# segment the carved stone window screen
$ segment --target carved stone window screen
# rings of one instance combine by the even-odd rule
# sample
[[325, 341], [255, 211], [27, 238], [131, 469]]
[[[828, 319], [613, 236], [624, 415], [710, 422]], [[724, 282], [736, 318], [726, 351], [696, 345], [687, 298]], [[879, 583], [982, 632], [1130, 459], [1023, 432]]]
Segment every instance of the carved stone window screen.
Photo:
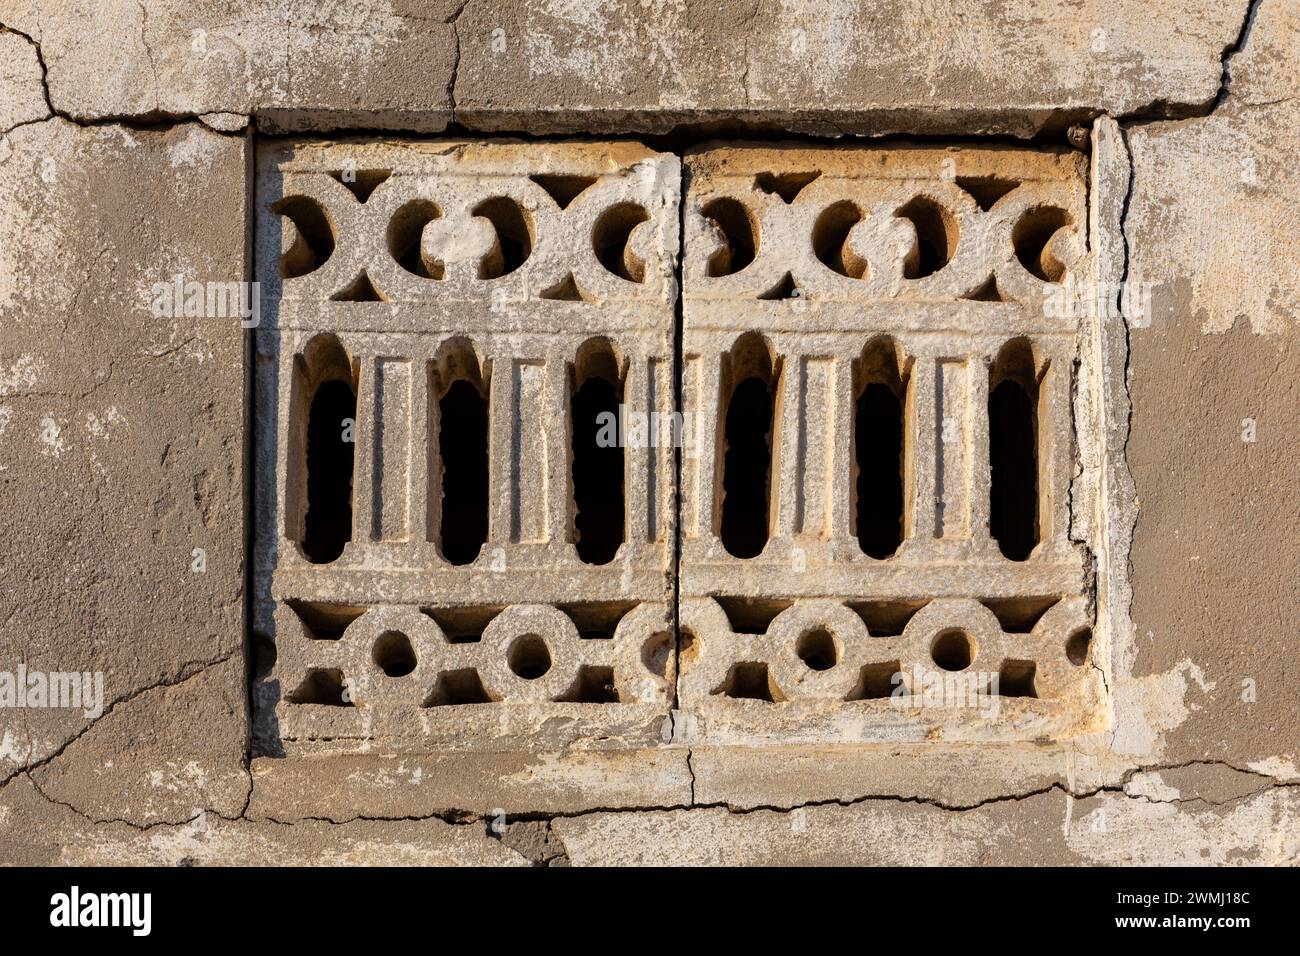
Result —
[[[258, 149], [256, 273], [264, 296], [256, 381], [255, 631], [264, 650], [255, 692], [258, 742], [265, 750], [364, 747], [379, 739], [418, 749], [655, 744], [683, 730], [723, 742], [1041, 739], [1082, 733], [1102, 720], [1104, 687], [1089, 648], [1094, 612], [1089, 512], [1099, 466], [1073, 416], [1088, 405], [1095, 358], [1071, 290], [1089, 276], [1087, 158], [1072, 151], [950, 146], [699, 148], [680, 159], [626, 143], [416, 142], [266, 142]], [[606, 401], [681, 424], [688, 448], [629, 440], [621, 456], [623, 529], [597, 564], [578, 546], [608, 515], [579, 513], [573, 397], [593, 377], [607, 383]], [[998, 716], [965, 708], [900, 706], [898, 673], [905, 691], [923, 673], [997, 675]], [[679, 214], [685, 226], [679, 351], [677, 336]], [[324, 422], [351, 420], [350, 441], [335, 447]], [[993, 478], [992, 462], [1023, 480], [1007, 494]], [[351, 469], [350, 486], [308, 474], [328, 467]], [[451, 442], [471, 463], [448, 470]]]

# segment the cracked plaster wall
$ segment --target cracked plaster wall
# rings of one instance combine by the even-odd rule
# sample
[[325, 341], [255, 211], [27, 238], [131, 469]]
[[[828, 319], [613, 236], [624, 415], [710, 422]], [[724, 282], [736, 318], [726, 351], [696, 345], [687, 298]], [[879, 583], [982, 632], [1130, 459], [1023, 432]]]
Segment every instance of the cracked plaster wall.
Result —
[[[834, 3], [604, 5], [562, 2], [337, 5], [102, 2], [74, 17], [60, 4], [3, 0], [0, 12], [0, 470], [7, 506], [0, 517], [0, 645], [4, 660], [37, 669], [101, 668], [111, 675], [101, 717], [65, 711], [6, 711], [0, 738], [0, 860], [8, 862], [376, 862], [525, 864], [610, 862], [1291, 863], [1298, 857], [1296, 667], [1291, 647], [1298, 593], [1296, 294], [1300, 272], [1291, 244], [1300, 214], [1293, 155], [1300, 14], [1287, 1], [1181, 2], [1153, 17], [1146, 4], [1029, 2], [941, 10], [923, 24], [904, 12], [859, 16]], [[1105, 250], [1118, 274], [1151, 288], [1148, 312], [1129, 300], [1127, 462], [1136, 490], [1129, 639], [1114, 646], [1116, 722], [1108, 738], [1013, 760], [1000, 778], [969, 780], [960, 754], [884, 753], [870, 759], [910, 762], [916, 782], [899, 793], [872, 792], [869, 760], [815, 748], [776, 761], [745, 754], [666, 747], [647, 755], [572, 754], [401, 761], [367, 791], [246, 760], [243, 637], [245, 343], [237, 326], [205, 320], [145, 321], [148, 285], [176, 274], [231, 280], [246, 274], [249, 119], [261, 130], [370, 128], [570, 131], [654, 133], [689, 124], [816, 132], [1060, 135], [1066, 125], [1105, 114], [1117, 118], [1113, 217], [1124, 242]], [[654, 760], [648, 786], [621, 790], [623, 776], [641, 773]], [[205, 548], [207, 571], [190, 571], [192, 548]]]

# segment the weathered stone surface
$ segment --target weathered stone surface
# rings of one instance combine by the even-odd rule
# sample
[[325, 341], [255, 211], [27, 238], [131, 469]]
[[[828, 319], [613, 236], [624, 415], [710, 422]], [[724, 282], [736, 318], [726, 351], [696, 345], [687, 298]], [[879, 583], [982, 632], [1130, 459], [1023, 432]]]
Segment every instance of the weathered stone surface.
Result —
[[[152, 286], [178, 274], [195, 281], [240, 281], [244, 274], [244, 141], [189, 122], [160, 132], [109, 126], [83, 129], [57, 118], [11, 131], [0, 177], [0, 470], [7, 506], [0, 510], [0, 670], [103, 672], [104, 709], [159, 685], [174, 684], [218, 661], [236, 662], [220, 672], [226, 686], [208, 700], [236, 710], [243, 685], [243, 333], [238, 319], [151, 315]], [[0, 779], [52, 756], [79, 734], [99, 735], [101, 728], [79, 708], [0, 711]], [[135, 718], [105, 722], [103, 739], [85, 738], [81, 753], [107, 755], [151, 723], [145, 712], [170, 700], [164, 693], [134, 700]], [[221, 723], [214, 708], [210, 756], [224, 769], [242, 732], [242, 717]], [[189, 760], [202, 747], [184, 738], [205, 722], [195, 713], [175, 727], [176, 759]], [[152, 719], [177, 719], [185, 704], [178, 701]], [[132, 729], [115, 739], [111, 725]]]
[[[675, 678], [671, 626], [675, 491], [671, 442], [623, 442], [613, 433], [602, 453], [616, 461], [617, 502], [593, 502], [578, 455], [596, 434], [596, 413], [580, 422], [579, 397], [588, 381], [605, 389], [609, 416], [625, 406], [646, 421], [671, 417], [679, 161], [630, 143], [285, 142], [259, 153], [258, 265], [267, 322], [259, 332], [258, 460], [276, 477], [260, 486], [255, 572], [258, 634], [273, 639], [277, 658], [258, 691], [259, 741], [268, 753], [317, 737], [363, 741], [412, 738], [432, 747], [525, 737], [538, 753], [552, 745], [548, 728], [580, 727], [592, 735], [657, 734], [669, 708]], [[453, 438], [457, 428], [476, 430], [482, 469], [462, 482], [472, 454]], [[332, 474], [352, 488], [350, 503], [313, 497]], [[344, 529], [327, 554], [315, 534], [332, 514]], [[346, 412], [328, 412], [324, 399], [342, 387], [349, 397]], [[342, 463], [312, 457], [329, 440], [345, 450]], [[474, 536], [458, 530], [476, 506], [479, 519]], [[356, 422], [351, 451], [342, 438], [345, 416]], [[468, 392], [478, 411], [452, 403]], [[330, 223], [329, 238], [312, 231], [317, 222]], [[409, 667], [389, 666], [395, 652]]]
[[360, 817], [399, 818], [454, 813], [484, 815], [549, 814], [583, 812], [596, 808], [687, 806], [690, 802], [690, 773], [685, 749], [663, 748], [644, 751], [570, 751], [566, 753], [441, 753], [429, 756], [374, 754], [255, 759], [252, 764], [253, 796], [247, 812], [250, 818], [289, 821], [310, 817], [342, 822]]
[[631, 814], [601, 813], [553, 821], [554, 830], [574, 865], [701, 865], [792, 866], [935, 865], [952, 866], [1064, 864], [1075, 861], [1066, 849], [1062, 825], [1067, 813], [1067, 797], [1056, 792], [1017, 801], [998, 802], [968, 811], [949, 811], [925, 804], [890, 800], [868, 801], [846, 806], [834, 804], [804, 807], [788, 812], [767, 810], [739, 813], [717, 808]]
[[42, 119], [50, 114], [44, 98], [41, 68], [35, 45], [16, 33], [0, 31], [0, 132], [5, 132], [20, 124]]
[[694, 747], [691, 751], [694, 803], [703, 805], [724, 804], [734, 809], [787, 808], [818, 802], [850, 802], [877, 797], [931, 800], [945, 807], [968, 807], [999, 797], [1031, 794], [1048, 788], [1067, 776], [1066, 759], [1053, 747], [941, 747], [923, 743], [893, 747], [836, 746]]
[[1294, 239], [1300, 228], [1300, 174], [1295, 163], [1295, 130], [1300, 119], [1295, 64], [1300, 55], [1300, 14], [1293, 3], [1262, 0], [1243, 49], [1231, 60], [1231, 93], [1214, 115], [1202, 120], [1141, 126], [1127, 132], [1135, 173], [1125, 230], [1132, 256], [1129, 279], [1139, 288], [1150, 283], [1150, 319], [1132, 330], [1133, 433], [1127, 447], [1141, 505], [1133, 551], [1135, 662], [1147, 693], [1172, 697], [1159, 747], [1166, 763], [1209, 758], [1284, 778], [1300, 777], [1300, 718], [1293, 695], [1300, 673], [1294, 648], [1295, 620], [1300, 603], [1300, 515], [1295, 506], [1296, 447], [1300, 439], [1300, 324], [1297, 320], [1300, 274]]
[[1222, 807], [1184, 806], [1109, 793], [1077, 800], [1058, 792], [993, 802], [958, 812], [921, 803], [881, 800], [804, 807], [787, 812], [765, 810], [737, 813], [718, 808], [642, 813], [600, 813], [553, 821], [553, 828], [573, 865], [883, 865], [990, 866], [1013, 865], [1293, 865], [1300, 853], [1300, 799], [1292, 789], [1274, 788]]
[[[182, 825], [160, 825], [141, 830], [122, 823], [94, 824], [70, 809], [44, 800], [28, 780], [20, 777], [0, 793], [0, 859], [10, 865], [122, 866], [354, 866], [534, 866], [533, 857], [515, 850], [504, 840], [491, 837], [482, 822], [453, 825], [438, 819], [387, 821], [358, 820], [341, 826], [322, 821], [303, 821], [292, 825], [224, 819], [212, 813], [198, 814]], [[543, 852], [553, 860], [554, 842]]]
[[584, 132], [664, 130], [680, 124], [737, 121], [830, 134], [846, 132], [1028, 133], [1106, 112], [1123, 115], [1160, 104], [1193, 109], [1212, 101], [1218, 88], [1221, 54], [1235, 36], [1248, 3], [1182, 0], [1153, 13], [1142, 0], [1035, 0], [1014, 4], [985, 0], [973, 6], [956, 0], [920, 9], [902, 3], [862, 6], [825, 1], [770, 0], [641, 4], [632, 0], [603, 4], [550, 0], [521, 2], [371, 0], [358, 4], [249, 0], [233, 11], [225, 3], [96, 1], [75, 18], [40, 0], [3, 0], [0, 22], [33, 37], [43, 47], [54, 106], [79, 119], [176, 116], [212, 112], [257, 113], [263, 129], [394, 128], [439, 131], [452, 118], [476, 128]]
[[1195, 106], [1213, 100], [1218, 87], [1220, 54], [1235, 35], [1247, 5], [1198, 0], [1163, 7], [1157, 17], [1141, 2], [1042, 0], [1027, 3], [847, 4], [827, 0], [643, 5], [633, 0], [599, 4], [527, 0], [511, 5], [470, 2], [458, 20], [461, 56], [455, 86], [456, 118], [481, 129], [665, 129], [684, 123], [737, 120], [819, 133], [867, 132], [1030, 133], [1063, 117], [1139, 111], [1158, 101]]
[[[1293, 492], [1300, 409], [1295, 341], [1300, 205], [1294, 156], [1300, 28], [1294, 3], [1259, 0], [1220, 103], [1221, 57], [1238, 36], [1247, 4], [1184, 0], [1155, 14], [1137, 0], [1038, 0], [914, 11], [761, 0], [739, 12], [718, 5], [560, 2], [323, 5], [249, 2], [234, 13], [210, 4], [98, 2], [74, 16], [45, 0], [0, 0], [0, 347], [0, 669], [104, 671], [104, 713], [38, 708], [0, 710], [0, 861], [15, 863], [382, 863], [532, 865], [579, 863], [1293, 864], [1300, 860], [1294, 634], [1300, 542]], [[957, 745], [946, 727], [929, 736], [815, 703], [719, 700], [704, 672], [630, 716], [621, 704], [518, 700], [503, 721], [488, 707], [408, 708], [394, 724], [419, 753], [374, 745], [377, 722], [332, 712], [289, 740], [300, 752], [246, 766], [244, 570], [244, 338], [235, 320], [150, 315], [151, 285], [174, 277], [238, 281], [253, 258], [246, 128], [441, 128], [455, 118], [482, 129], [665, 130], [684, 124], [753, 123], [794, 132], [1031, 133], [1095, 115], [1211, 112], [1200, 119], [1093, 127], [1085, 273], [1102, 288], [1127, 277], [1129, 330], [1109, 320], [1086, 326], [1071, 412], [1084, 440], [1071, 478], [1069, 542], [1087, 544], [1098, 634], [1085, 676], [1104, 685], [1094, 723], [1066, 742]], [[438, 228], [417, 251], [462, 273], [444, 332], [492, 319], [489, 299], [473, 295], [473, 244]], [[762, 659], [767, 650], [735, 602], [712, 616], [738, 662]], [[380, 355], [388, 332], [368, 322], [409, 302], [331, 302], [336, 311], [362, 306], [342, 331]], [[775, 586], [772, 576], [718, 573], [690, 596], [702, 603]], [[79, 119], [194, 120], [153, 129], [49, 120], [38, 44], [55, 110]], [[581, 315], [582, 281], [543, 284], [567, 322]], [[582, 600], [618, 601], [627, 583], [592, 573], [579, 584]], [[450, 602], [496, 611], [494, 578], [481, 576]], [[747, 293], [792, 291], [764, 266], [734, 283]], [[791, 214], [794, 179], [770, 178], [762, 201]], [[364, 561], [330, 586], [386, 592]], [[423, 607], [419, 569], [386, 599]], [[658, 309], [672, 304], [673, 266], [664, 266]], [[1007, 710], [1030, 737], [1032, 700]], [[421, 315], [407, 314], [403, 343], [426, 333]], [[361, 248], [343, 243], [335, 264], [361, 265]], [[801, 344], [845, 329], [789, 329]], [[675, 169], [653, 188], [676, 203]], [[802, 226], [772, 233], [779, 245], [801, 241]], [[827, 577], [802, 598], [838, 594]], [[311, 174], [336, 173], [330, 153]], [[830, 499], [802, 497], [801, 515]], [[475, 658], [472, 640], [449, 653]]]
[[184, 823], [204, 809], [231, 819], [242, 813], [252, 787], [245, 765], [247, 747], [243, 655], [235, 655], [220, 664], [215, 664], [176, 685], [153, 688], [118, 705], [62, 751], [54, 760], [31, 771], [30, 778], [49, 799], [72, 806], [89, 818], [124, 820], [143, 826]]
[[234, 7], [219, 0], [177, 3], [94, 0], [74, 16], [43, 0], [3, 0], [0, 4], [0, 23], [34, 38], [44, 52], [52, 103], [75, 119], [129, 118], [150, 119], [218, 112], [258, 114], [263, 129], [352, 127], [442, 130], [450, 116], [450, 84], [457, 52], [450, 18], [458, 5], [456, 0], [369, 0], [351, 5], [320, 1], [249, 0]]
[[[1062, 738], [1101, 727], [1103, 683], [1087, 662], [1092, 633], [1090, 540], [1075, 517], [1100, 513], [1102, 503], [1069, 486], [1081, 471], [1096, 489], [1095, 431], [1076, 424], [1073, 396], [1100, 388], [1100, 376], [1077, 382], [1076, 365], [1097, 365], [1088, 320], [1074, 301], [1088, 274], [1086, 158], [1077, 151], [922, 146], [816, 148], [789, 143], [706, 146], [688, 154], [684, 220], [682, 406], [699, 442], [682, 457], [681, 583], [681, 706], [698, 714], [702, 742], [868, 743]], [[988, 707], [924, 694], [955, 671], [994, 691]], [[1030, 433], [1016, 440], [996, 410], [1009, 393], [1036, 410]], [[1023, 443], [1028, 485], [1009, 493], [1007, 446]], [[1004, 513], [1012, 496], [1028, 515], [1014, 540]], [[944, 640], [954, 640], [963, 660], [945, 658]]]

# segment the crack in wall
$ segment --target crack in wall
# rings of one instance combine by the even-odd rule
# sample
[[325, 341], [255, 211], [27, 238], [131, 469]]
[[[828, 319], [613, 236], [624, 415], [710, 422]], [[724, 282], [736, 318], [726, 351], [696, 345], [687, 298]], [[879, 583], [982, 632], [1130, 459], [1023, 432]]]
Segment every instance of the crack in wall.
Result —
[[[219, 112], [255, 122], [260, 110], [165, 110], [160, 107], [161, 87], [153, 55], [146, 38], [148, 15], [142, 0], [137, 0], [142, 16], [140, 39], [154, 79], [154, 109], [142, 112], [110, 113], [85, 120], [55, 106], [50, 93], [49, 71], [40, 42], [23, 32], [0, 22], [0, 31], [18, 35], [34, 47], [40, 67], [43, 94], [49, 116], [16, 124], [3, 132], [56, 116], [83, 127], [120, 124], [138, 128], [198, 121], [208, 124], [204, 117]], [[1221, 80], [1215, 96], [1204, 102], [1159, 99], [1117, 115], [1119, 122], [1134, 124], [1203, 117], [1213, 114], [1228, 98], [1231, 79], [1231, 60], [1245, 47], [1262, 0], [1249, 0], [1238, 34], [1221, 52]], [[1042, 109], [1009, 109], [1000, 114], [1009, 119], [1038, 115], [1037, 127], [1031, 134], [1009, 133], [999, 135], [1015, 141], [1053, 141], [1066, 136], [1071, 126], [1087, 125], [1108, 112], [1103, 106], [1077, 106]], [[448, 135], [460, 131], [456, 91], [463, 48], [457, 22], [471, 1], [464, 0], [443, 22], [452, 28], [453, 56], [445, 91], [449, 109], [449, 126], [438, 135]], [[781, 135], [788, 124], [779, 117], [769, 122], [758, 122], [717, 112], [705, 123], [750, 130], [760, 136]], [[267, 109], [277, 113], [292, 110], [312, 119], [311, 132], [335, 132], [363, 135], [370, 129], [331, 124], [328, 114], [315, 116], [315, 110], [278, 105]], [[824, 117], [823, 122], [844, 138], [869, 140], [901, 136], [897, 133], [848, 133], [831, 117]], [[741, 94], [745, 106], [750, 105], [748, 39], [746, 34]], [[607, 131], [610, 136], [651, 135], [648, 129], [622, 129]], [[678, 136], [700, 123], [680, 124], [662, 136]], [[292, 99], [292, 58], [285, 62], [289, 93]], [[463, 125], [463, 131], [489, 133], [496, 131], [469, 124]], [[711, 133], [697, 135], [697, 142], [721, 135], [716, 129]], [[754, 19], [761, 5], [757, 3], [746, 21]], [[391, 136], [397, 128], [385, 128], [381, 131]], [[526, 124], [517, 133], [529, 136]], [[889, 110], [877, 109], [870, 112], [885, 115]]]
[[[339, 818], [322, 815], [307, 815], [288, 820], [269, 815], [248, 816], [247, 807], [239, 816], [230, 816], [210, 808], [198, 808], [185, 821], [165, 820], [143, 823], [121, 818], [97, 819], [71, 803], [49, 796], [31, 776], [26, 774], [36, 793], [50, 804], [67, 809], [96, 827], [122, 825], [140, 833], [193, 826], [208, 814], [230, 824], [266, 825], [290, 827], [314, 822], [339, 827], [357, 823], [440, 822], [452, 827], [484, 828], [484, 838], [498, 840], [535, 865], [567, 865], [567, 852], [553, 826], [555, 821], [579, 819], [595, 815], [632, 816], [649, 813], [685, 813], [724, 809], [729, 815], [743, 817], [765, 812], [785, 816], [801, 811], [826, 807], [850, 807], [878, 804], [913, 804], [961, 815], [1002, 803], [1019, 803], [1058, 792], [1072, 800], [1084, 800], [1107, 794], [1142, 803], [1175, 805], [1198, 804], [1219, 809], [1252, 800], [1272, 790], [1300, 789], [1300, 780], [1283, 780], [1221, 760], [1201, 759], [1178, 763], [1151, 765], [1129, 769], [1117, 783], [1076, 790], [1059, 781], [1028, 790], [999, 794], [966, 803], [952, 803], [917, 795], [871, 794], [859, 797], [810, 800], [786, 806], [765, 804], [740, 806], [724, 801], [698, 803], [603, 807], [595, 806], [568, 812], [519, 812], [507, 815], [455, 809], [437, 810], [419, 814], [391, 815], [358, 814]], [[1263, 786], [1220, 800], [1196, 794], [1167, 798], [1132, 791], [1134, 776], [1197, 767], [1222, 767], [1267, 781]]]
[[1238, 53], [1243, 51], [1251, 33], [1262, 0], [1249, 0], [1238, 34], [1231, 44], [1225, 48], [1221, 56], [1221, 76], [1219, 89], [1206, 115], [1213, 114], [1226, 102], [1230, 94], [1232, 61]]
[[[765, 811], [789, 814], [801, 809], [832, 805], [851, 806], [875, 801], [917, 803], [952, 812], [965, 812], [1000, 802], [1025, 800], [1059, 790], [1073, 799], [1084, 799], [1103, 793], [1120, 793], [1129, 799], [1155, 803], [1203, 803], [1220, 806], [1250, 799], [1271, 789], [1297, 787], [1300, 783], [1280, 780], [1257, 771], [1243, 770], [1225, 761], [1198, 760], [1177, 764], [1134, 767], [1125, 772], [1121, 784], [1101, 786], [1077, 793], [1060, 782], [1021, 793], [994, 796], [969, 804], [949, 804], [930, 798], [895, 795], [871, 795], [849, 799], [809, 801], [788, 807], [762, 806], [739, 808], [727, 803], [697, 803], [693, 752], [688, 746], [685, 760], [692, 780], [689, 804], [622, 808], [591, 808], [564, 814], [539, 815], [523, 814], [514, 818], [523, 822], [545, 823], [549, 833], [552, 820], [579, 817], [599, 813], [637, 813], [722, 808], [735, 815]], [[1222, 801], [1196, 796], [1163, 799], [1129, 792], [1125, 789], [1135, 774], [1184, 768], [1197, 765], [1220, 765], [1270, 781], [1259, 789]], [[244, 808], [238, 816], [230, 817], [213, 810], [202, 810], [183, 822], [165, 820], [142, 824], [121, 818], [96, 819], [74, 805], [45, 794], [31, 772], [59, 758], [64, 751], [118, 706], [154, 689], [179, 684], [210, 667], [231, 659], [233, 652], [176, 679], [163, 680], [111, 702], [99, 719], [91, 722], [49, 756], [16, 770], [0, 783], [0, 790], [20, 776], [26, 776], [38, 793], [50, 803], [67, 808], [96, 826], [120, 823], [142, 832], [161, 827], [186, 826], [205, 811], [228, 822], [265, 822], [290, 826], [295, 822], [266, 817], [250, 818], [248, 812], [254, 791], [251, 770]], [[1129, 177], [1122, 207], [1119, 232], [1123, 250], [1121, 290], [1130, 275], [1132, 251], [1128, 229], [1128, 219], [1136, 175], [1128, 133], [1133, 127], [1169, 119], [1164, 107], [1153, 106], [1150, 113], [1138, 112], [1121, 116], [1120, 134], [1128, 160]], [[1191, 115], [1202, 118], [1215, 112], [1230, 96], [1232, 61], [1248, 42], [1261, 0], [1251, 0], [1236, 39], [1223, 52], [1220, 90], [1205, 112]], [[130, 119], [107, 118], [88, 121], [79, 120], [54, 106], [50, 93], [47, 67], [40, 45], [27, 35], [0, 24], [0, 28], [21, 36], [34, 47], [41, 70], [42, 88], [49, 116], [16, 124], [11, 129], [59, 117], [78, 126], [129, 125]], [[418, 816], [392, 817], [361, 815], [338, 820], [324, 817], [301, 817], [340, 826], [355, 821], [415, 821], [437, 819], [454, 826], [476, 825], [488, 818], [482, 815], [465, 817], [465, 811], [450, 810]], [[1129, 430], [1124, 439], [1124, 456], [1127, 460], [1133, 412], [1130, 382], [1132, 355], [1130, 322], [1124, 324], [1126, 353], [1123, 382], [1128, 401]], [[455, 86], [460, 59], [460, 36], [455, 23], [469, 3], [465, 0], [448, 21], [456, 38], [456, 54], [448, 91], [453, 123], [456, 118]], [[680, 289], [685, 237], [684, 227], [680, 232], [676, 277]], [[165, 126], [201, 118], [196, 114], [180, 113], [169, 116]], [[938, 137], [945, 140], [990, 139], [976, 134], [962, 137]], [[670, 728], [676, 737], [675, 714], [670, 712]], [[339, 135], [354, 135], [356, 130], [340, 130]], [[675, 501], [680, 525], [680, 494]], [[680, 368], [676, 383], [680, 400]], [[677, 322], [680, 335], [680, 295]], [[813, 139], [800, 136], [793, 139]]]
[[455, 123], [457, 106], [455, 90], [461, 59], [461, 40], [458, 23], [460, 17], [468, 5], [469, 0], [462, 0], [459, 6], [445, 21], [452, 29], [452, 33], [455, 45], [454, 54], [450, 75], [446, 88], [446, 94], [449, 106], [449, 123]]
[[181, 666], [179, 676], [164, 678], [116, 699], [109, 703], [98, 717], [91, 720], [54, 751], [45, 757], [31, 762], [32, 740], [29, 731], [28, 738], [28, 762], [16, 768], [0, 782], [1, 790], [14, 779], [49, 764], [58, 758], [73, 744], [112, 714], [117, 707], [131, 702], [147, 693], [160, 688], [179, 686], [209, 669], [231, 660], [242, 651], [236, 649], [222, 657], [206, 662], [187, 662]]

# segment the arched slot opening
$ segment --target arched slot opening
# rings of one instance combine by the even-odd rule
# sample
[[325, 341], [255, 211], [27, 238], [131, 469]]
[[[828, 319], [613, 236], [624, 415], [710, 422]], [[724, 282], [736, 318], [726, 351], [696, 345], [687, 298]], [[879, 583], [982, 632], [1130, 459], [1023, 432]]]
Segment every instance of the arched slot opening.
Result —
[[352, 501], [358, 381], [357, 369], [336, 336], [324, 334], [314, 337], [295, 361], [294, 406], [296, 422], [292, 459], [299, 469], [289, 484], [290, 501], [287, 513], [298, 516], [294, 536], [308, 560], [319, 565], [337, 560], [352, 535]]
[[1007, 343], [999, 353], [990, 373], [988, 409], [990, 482], [990, 532], [1006, 558], [1017, 561], [1025, 561], [1040, 540], [1038, 454], [1038, 413], [1039, 380], [1028, 340], [1020, 338]]
[[625, 507], [624, 494], [625, 460], [620, 428], [623, 382], [618, 360], [609, 341], [603, 337], [586, 341], [579, 349], [571, 371], [570, 392], [571, 442], [571, 474], [574, 508], [573, 533], [579, 557], [584, 563], [602, 565], [611, 562], [625, 538]]
[[770, 534], [771, 491], [774, 462], [774, 430], [780, 369], [761, 334], [750, 333], [741, 337], [724, 360], [723, 382], [725, 399], [724, 454], [721, 485], [722, 495], [719, 535], [728, 553], [737, 558], [750, 558], [759, 555], [766, 545]]
[[437, 396], [437, 463], [430, 461], [430, 474], [439, 475], [440, 495], [437, 508], [430, 508], [430, 514], [438, 514], [437, 538], [442, 556], [454, 566], [474, 562], [487, 538], [489, 486], [489, 410], [487, 385], [480, 371], [479, 361], [471, 343], [464, 339], [455, 339], [444, 344], [434, 365], [430, 393]]
[[854, 486], [853, 528], [863, 553], [878, 559], [891, 557], [901, 544], [906, 532], [905, 476], [907, 468], [905, 429], [906, 377], [898, 349], [893, 340], [887, 337], [874, 340], [865, 349], [854, 370], [856, 400], [854, 408], [853, 452]]

